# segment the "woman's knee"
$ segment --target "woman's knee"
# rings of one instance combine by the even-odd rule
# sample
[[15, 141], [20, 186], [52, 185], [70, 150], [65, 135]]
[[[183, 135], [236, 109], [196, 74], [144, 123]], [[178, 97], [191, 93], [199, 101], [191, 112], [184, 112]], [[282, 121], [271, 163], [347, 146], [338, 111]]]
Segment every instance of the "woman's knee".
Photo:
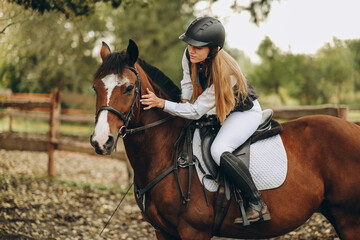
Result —
[[219, 165], [220, 165], [220, 159], [223, 152], [226, 151], [220, 144], [216, 144], [215, 140], [213, 144], [212, 144], [210, 149], [211, 155], [215, 162]]

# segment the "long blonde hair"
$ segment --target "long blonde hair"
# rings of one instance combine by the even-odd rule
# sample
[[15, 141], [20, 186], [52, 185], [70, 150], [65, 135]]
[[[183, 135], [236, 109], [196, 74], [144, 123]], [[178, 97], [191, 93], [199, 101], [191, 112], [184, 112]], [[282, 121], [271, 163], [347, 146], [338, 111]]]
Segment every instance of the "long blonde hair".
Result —
[[[212, 60], [211, 69], [206, 69], [206, 74], [210, 70], [210, 74], [209, 78], [212, 79], [212, 84], [214, 85], [215, 93], [216, 114], [222, 125], [225, 120], [226, 116], [233, 110], [238, 100], [244, 102], [248, 94], [248, 90], [247, 81], [240, 68], [236, 61], [229, 54], [222, 49]], [[200, 94], [204, 90], [196, 85], [196, 71], [197, 65], [193, 63], [191, 67], [192, 71], [191, 77], [193, 86], [193, 101], [195, 101]], [[231, 76], [235, 77], [237, 82], [234, 89], [231, 80]], [[234, 94], [234, 90], [237, 90], [236, 100]], [[207, 83], [210, 85], [210, 82]]]

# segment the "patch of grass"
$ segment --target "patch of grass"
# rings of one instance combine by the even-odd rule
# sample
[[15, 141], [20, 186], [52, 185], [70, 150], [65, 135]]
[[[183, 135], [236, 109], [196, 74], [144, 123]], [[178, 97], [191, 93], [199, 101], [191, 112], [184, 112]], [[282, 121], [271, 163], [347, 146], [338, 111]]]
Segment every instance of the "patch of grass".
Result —
[[[12, 131], [17, 132], [41, 133], [45, 133], [49, 132], [49, 123], [47, 120], [35, 119], [27, 119], [13, 118], [12, 125]], [[60, 133], [65, 135], [86, 136], [90, 136], [94, 128], [94, 123], [76, 123], [62, 122], [60, 126]], [[0, 131], [3, 132], [9, 131], [9, 117], [2, 117], [0, 120]]]
[[346, 120], [350, 121], [355, 122], [360, 122], [360, 110], [350, 110], [348, 114], [348, 119]]
[[[46, 176], [23, 175], [13, 175], [1, 174], [0, 177], [0, 190], [4, 190], [6, 191], [9, 186], [15, 182], [25, 182], [30, 180], [35, 181], [51, 181], [67, 186], [74, 188], [94, 190], [94, 189], [102, 191], [110, 191], [117, 192], [123, 195], [125, 194], [129, 186], [125, 187], [121, 187], [116, 185], [109, 185], [98, 183], [82, 182], [78, 182], [70, 180], [58, 178], [53, 178]], [[133, 187], [129, 192], [130, 195], [134, 194], [133, 193]]]
[[[82, 182], [77, 182], [69, 180], [56, 178], [53, 180], [61, 184], [72, 187], [86, 189], [97, 189], [103, 191], [113, 191], [120, 192], [122, 195], [126, 193], [127, 189], [127, 186], [126, 188], [122, 188], [118, 186], [113, 185], [111, 186], [103, 184], [96, 183]], [[129, 194], [133, 194], [133, 187], [129, 192]]]

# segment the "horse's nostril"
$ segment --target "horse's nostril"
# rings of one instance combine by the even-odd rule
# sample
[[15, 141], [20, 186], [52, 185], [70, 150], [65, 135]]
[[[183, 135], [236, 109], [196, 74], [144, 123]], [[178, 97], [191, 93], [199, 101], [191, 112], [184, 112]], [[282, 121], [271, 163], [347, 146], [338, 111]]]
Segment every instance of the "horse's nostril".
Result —
[[114, 137], [110, 135], [109, 135], [108, 139], [104, 146], [109, 147], [111, 147], [114, 143]]

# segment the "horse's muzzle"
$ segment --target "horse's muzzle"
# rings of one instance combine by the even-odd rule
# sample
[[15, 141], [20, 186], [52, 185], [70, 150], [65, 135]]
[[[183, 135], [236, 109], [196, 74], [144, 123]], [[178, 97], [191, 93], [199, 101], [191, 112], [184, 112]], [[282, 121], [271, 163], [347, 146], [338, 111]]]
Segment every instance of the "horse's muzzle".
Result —
[[90, 142], [91, 144], [94, 148], [96, 153], [102, 155], [110, 155], [113, 150], [115, 147], [115, 141], [113, 136], [111, 135], [109, 135], [107, 141], [103, 144], [99, 144], [99, 142], [93, 139], [93, 135], [91, 135], [90, 138]]

